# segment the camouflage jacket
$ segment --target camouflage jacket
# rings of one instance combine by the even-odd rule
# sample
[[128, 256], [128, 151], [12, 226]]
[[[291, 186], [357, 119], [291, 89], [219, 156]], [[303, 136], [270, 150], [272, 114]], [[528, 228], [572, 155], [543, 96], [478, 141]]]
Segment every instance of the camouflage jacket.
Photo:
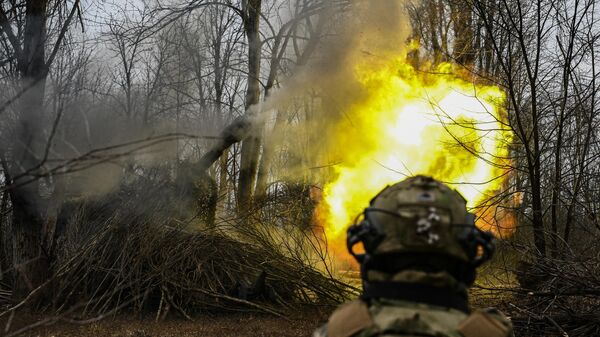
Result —
[[378, 299], [372, 300], [368, 304], [361, 300], [357, 300], [343, 305], [332, 314], [327, 323], [314, 332], [313, 337], [332, 337], [413, 336], [457, 337], [508, 337], [513, 336], [511, 322], [499, 312], [492, 309], [475, 311], [469, 315], [457, 310], [410, 302]]

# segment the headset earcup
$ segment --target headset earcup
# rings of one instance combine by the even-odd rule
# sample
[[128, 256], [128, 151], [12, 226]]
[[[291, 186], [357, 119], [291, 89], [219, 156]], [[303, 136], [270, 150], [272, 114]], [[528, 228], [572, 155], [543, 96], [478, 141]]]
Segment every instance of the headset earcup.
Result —
[[[365, 219], [358, 224], [352, 225], [347, 232], [347, 248], [350, 253], [359, 263], [363, 263], [367, 254], [372, 254], [385, 236], [368, 220], [368, 214], [366, 214]], [[354, 251], [354, 246], [360, 242], [362, 242], [365, 252], [364, 254], [359, 254]]]
[[359, 263], [363, 263], [366, 254], [359, 254], [354, 251], [354, 246], [360, 242], [362, 242], [364, 238], [363, 238], [365, 230], [365, 221], [363, 221], [358, 224], [355, 224], [349, 227], [347, 231], [347, 237], [346, 242], [348, 251]]
[[489, 232], [484, 231], [477, 229], [476, 241], [476, 245], [478, 253], [481, 248], [481, 255], [476, 257], [474, 260], [475, 267], [478, 267], [492, 258], [495, 252], [495, 239], [493, 235]]
[[465, 232], [459, 240], [462, 247], [468, 258], [471, 265], [477, 267], [489, 260], [493, 255], [495, 251], [495, 247], [494, 236], [489, 232], [483, 231], [474, 226], [465, 231]]
[[371, 215], [369, 211], [365, 211], [365, 219], [361, 223], [364, 229], [363, 234], [363, 242], [366, 255], [374, 253], [377, 248], [383, 240], [385, 236], [383, 232], [379, 228], [371, 219]]

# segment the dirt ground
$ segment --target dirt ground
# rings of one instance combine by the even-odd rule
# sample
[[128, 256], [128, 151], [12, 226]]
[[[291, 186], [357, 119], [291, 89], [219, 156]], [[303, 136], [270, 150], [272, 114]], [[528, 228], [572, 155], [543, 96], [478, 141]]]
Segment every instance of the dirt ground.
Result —
[[[325, 321], [328, 314], [333, 308], [314, 308], [303, 310], [297, 313], [288, 313], [286, 319], [262, 314], [240, 313], [198, 316], [192, 321], [175, 318], [168, 318], [163, 321], [157, 322], [152, 318], [137, 319], [132, 317], [120, 316], [105, 319], [101, 321], [82, 325], [63, 322], [41, 327], [25, 333], [19, 336], [44, 337], [167, 337], [198, 337], [202, 336], [221, 337], [268, 337], [272, 336], [285, 337], [298, 337], [310, 336], [313, 330]], [[45, 319], [41, 315], [22, 315], [15, 318], [12, 324], [11, 332], [18, 328]], [[5, 320], [0, 318], [0, 336], [4, 336]]]

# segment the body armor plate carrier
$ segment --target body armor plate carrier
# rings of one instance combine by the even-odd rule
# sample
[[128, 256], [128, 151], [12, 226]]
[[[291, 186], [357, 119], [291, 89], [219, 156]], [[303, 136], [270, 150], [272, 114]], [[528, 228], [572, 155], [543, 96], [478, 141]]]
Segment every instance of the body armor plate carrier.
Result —
[[500, 313], [492, 309], [475, 311], [469, 315], [458, 310], [400, 301], [378, 300], [371, 301], [370, 305], [360, 299], [344, 305], [334, 312], [327, 324], [315, 332], [314, 337], [364, 337], [421, 336], [450, 337], [508, 337], [513, 336], [511, 323]]

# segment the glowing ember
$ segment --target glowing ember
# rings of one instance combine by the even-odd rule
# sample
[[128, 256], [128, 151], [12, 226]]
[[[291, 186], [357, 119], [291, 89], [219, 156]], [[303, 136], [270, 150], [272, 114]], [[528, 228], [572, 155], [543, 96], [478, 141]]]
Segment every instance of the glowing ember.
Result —
[[468, 201], [469, 208], [478, 205], [500, 190], [506, 179], [505, 168], [510, 136], [505, 125], [505, 117], [501, 108], [504, 98], [503, 92], [498, 87], [473, 84], [456, 76], [450, 64], [443, 64], [427, 72], [417, 71], [402, 59], [382, 69], [373, 70], [371, 65], [359, 66], [355, 72], [368, 95], [344, 114], [346, 118], [336, 126], [330, 135], [338, 148], [329, 149], [341, 164], [336, 165], [334, 180], [324, 186], [323, 199], [317, 211], [317, 216], [324, 224], [328, 239], [335, 251], [344, 240], [346, 228], [368, 204], [371, 198], [386, 185], [395, 183], [408, 175], [426, 174], [453, 185]]

